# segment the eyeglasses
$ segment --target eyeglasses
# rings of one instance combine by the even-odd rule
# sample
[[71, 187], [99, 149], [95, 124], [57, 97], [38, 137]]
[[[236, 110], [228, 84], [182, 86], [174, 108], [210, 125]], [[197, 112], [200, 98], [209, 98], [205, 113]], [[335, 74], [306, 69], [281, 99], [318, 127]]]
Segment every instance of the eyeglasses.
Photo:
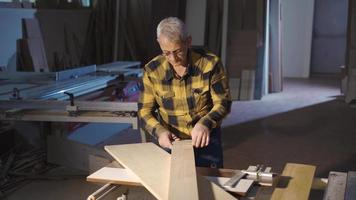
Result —
[[168, 57], [171, 55], [177, 56], [181, 56], [183, 54], [184, 50], [185, 49], [181, 48], [173, 51], [163, 51], [162, 54], [163, 56]]

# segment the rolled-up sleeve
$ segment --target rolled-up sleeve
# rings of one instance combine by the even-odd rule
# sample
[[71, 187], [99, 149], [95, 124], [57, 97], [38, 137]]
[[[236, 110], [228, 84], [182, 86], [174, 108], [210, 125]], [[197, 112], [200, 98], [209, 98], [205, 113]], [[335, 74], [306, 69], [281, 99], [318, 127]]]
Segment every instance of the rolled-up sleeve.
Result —
[[222, 119], [226, 117], [230, 113], [231, 109], [231, 102], [232, 104], [229, 86], [228, 79], [225, 72], [221, 62], [219, 60], [215, 66], [212, 71], [210, 85], [210, 93], [213, 102], [213, 106], [209, 113], [208, 113], [197, 122], [204, 125], [210, 129], [214, 128], [221, 124]]
[[155, 113], [157, 108], [157, 104], [155, 100], [155, 96], [154, 93], [153, 84], [149, 76], [149, 72], [145, 70], [144, 69], [144, 74], [142, 80], [143, 83], [138, 104], [138, 115], [140, 123], [142, 128], [149, 133], [154, 136], [157, 136], [166, 130], [160, 123], [155, 116], [154, 112]]

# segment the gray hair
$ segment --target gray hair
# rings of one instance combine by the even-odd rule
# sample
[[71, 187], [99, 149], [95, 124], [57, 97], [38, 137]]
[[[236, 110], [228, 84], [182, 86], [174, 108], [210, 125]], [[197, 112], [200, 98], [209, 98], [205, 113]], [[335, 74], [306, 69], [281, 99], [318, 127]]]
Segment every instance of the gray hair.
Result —
[[162, 35], [164, 36], [171, 41], [178, 42], [182, 42], [187, 40], [188, 35], [185, 24], [179, 19], [176, 17], [169, 17], [164, 19], [158, 24], [157, 29], [157, 39]]

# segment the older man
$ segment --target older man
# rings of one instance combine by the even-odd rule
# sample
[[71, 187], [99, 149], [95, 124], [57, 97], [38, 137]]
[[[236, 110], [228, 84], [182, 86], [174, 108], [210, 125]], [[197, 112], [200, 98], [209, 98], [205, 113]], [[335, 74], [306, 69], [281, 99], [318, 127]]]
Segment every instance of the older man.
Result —
[[173, 141], [183, 139], [192, 139], [192, 144], [194, 147], [196, 166], [213, 167], [223, 167], [223, 161], [220, 131], [221, 120], [230, 112], [231, 101], [227, 78], [220, 60], [217, 56], [202, 50], [193, 50], [190, 48], [192, 39], [187, 33], [186, 28], [183, 22], [177, 18], [172, 17], [161, 20], [157, 28], [157, 40], [163, 53], [154, 58], [144, 67], [143, 84], [143, 90], [141, 93], [139, 103], [139, 117], [143, 127], [147, 131], [157, 138], [160, 146], [164, 148], [171, 148]]

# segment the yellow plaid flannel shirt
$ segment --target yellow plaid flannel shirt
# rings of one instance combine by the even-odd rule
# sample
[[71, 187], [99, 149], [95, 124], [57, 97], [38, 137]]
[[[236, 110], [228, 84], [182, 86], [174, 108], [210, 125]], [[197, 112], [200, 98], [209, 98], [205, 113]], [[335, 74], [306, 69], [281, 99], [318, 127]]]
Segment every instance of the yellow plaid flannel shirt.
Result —
[[210, 129], [220, 126], [222, 119], [230, 112], [231, 104], [230, 89], [229, 91], [228, 80], [221, 62], [217, 56], [200, 50], [188, 50], [188, 68], [185, 75], [179, 78], [164, 56], [160, 55], [151, 60], [144, 68], [143, 85], [139, 100], [139, 109], [138, 113], [140, 121], [142, 127], [152, 135], [157, 136], [161, 133], [168, 130], [173, 133], [182, 138], [190, 138], [190, 134], [192, 129], [196, 123], [201, 123]]

